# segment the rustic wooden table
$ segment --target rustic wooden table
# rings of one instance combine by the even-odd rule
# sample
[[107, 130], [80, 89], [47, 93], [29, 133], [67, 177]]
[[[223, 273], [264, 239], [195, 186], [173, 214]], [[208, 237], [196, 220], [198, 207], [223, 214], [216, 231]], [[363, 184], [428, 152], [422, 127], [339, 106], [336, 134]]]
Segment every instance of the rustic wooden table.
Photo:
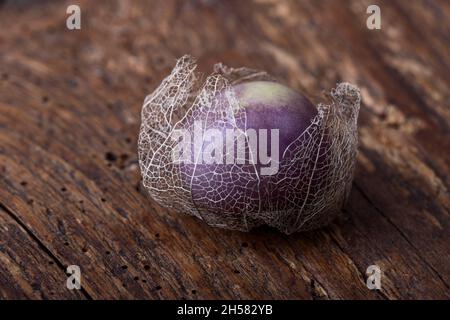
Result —
[[[72, 1], [21, 1], [2, 1], [0, 7], [0, 298], [66, 299], [161, 298], [192, 299], [227, 298], [296, 299], [377, 299], [450, 298], [450, 235], [449, 231], [450, 137], [450, 3], [446, 1], [377, 1], [381, 8], [382, 30], [368, 30], [366, 25], [368, 1], [282, 1], [270, 0], [248, 1], [77, 1], [81, 8], [81, 30], [70, 31], [66, 27], [66, 8]], [[322, 230], [287, 236], [265, 227], [246, 234], [212, 228], [192, 217], [176, 214], [158, 206], [141, 192], [136, 146], [142, 101], [172, 68], [176, 58], [188, 53], [197, 57], [202, 71], [209, 72], [215, 62], [264, 69], [292, 87], [305, 92], [314, 102], [322, 101], [321, 94], [343, 80], [359, 85], [363, 99], [359, 122], [360, 146], [352, 194], [341, 218]], [[82, 291], [66, 289], [66, 266], [79, 264], [82, 274]], [[381, 291], [366, 288], [366, 267], [376, 264], [382, 269]]]

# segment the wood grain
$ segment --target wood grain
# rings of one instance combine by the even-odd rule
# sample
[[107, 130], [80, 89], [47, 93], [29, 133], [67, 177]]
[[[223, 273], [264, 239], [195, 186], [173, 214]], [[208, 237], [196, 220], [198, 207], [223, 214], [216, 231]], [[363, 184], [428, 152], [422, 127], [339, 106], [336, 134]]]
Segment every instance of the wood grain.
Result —
[[[2, 1], [0, 11], [0, 298], [125, 299], [137, 298], [166, 299], [450, 299], [449, 170], [450, 74], [450, 6], [448, 1], [379, 1], [382, 12], [382, 30], [373, 31], [366, 29], [366, 9], [371, 1], [213, 1], [81, 1], [82, 30], [70, 31], [65, 28], [66, 10], [71, 1]], [[363, 103], [360, 114], [360, 146], [354, 188], [341, 218], [322, 230], [286, 236], [264, 227], [245, 234], [211, 228], [198, 220], [163, 209], [141, 192], [136, 150], [140, 111], [144, 97], [153, 90], [170, 70], [176, 58], [188, 53], [197, 57], [201, 71], [208, 73], [215, 62], [263, 69], [289, 85], [306, 93], [314, 102], [323, 101], [322, 93], [334, 87], [339, 80], [355, 83], [362, 89]], [[81, 266], [83, 291], [66, 290], [65, 266], [74, 264]], [[366, 267], [377, 263], [383, 271], [381, 291], [366, 289]]]

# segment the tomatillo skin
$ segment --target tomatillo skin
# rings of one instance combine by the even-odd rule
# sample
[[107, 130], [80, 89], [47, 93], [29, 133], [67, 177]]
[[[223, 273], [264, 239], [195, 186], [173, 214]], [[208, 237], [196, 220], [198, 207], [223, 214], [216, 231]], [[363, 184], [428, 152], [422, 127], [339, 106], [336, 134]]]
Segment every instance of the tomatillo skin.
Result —
[[311, 123], [312, 119], [317, 115], [317, 109], [306, 97], [284, 85], [275, 82], [263, 81], [255, 81], [237, 85], [233, 88], [241, 108], [245, 109], [247, 122], [247, 128], [262, 129], [279, 129], [280, 147], [280, 153], [283, 153], [286, 148], [296, 139], [300, 136]]
[[304, 95], [278, 83], [267, 72], [245, 68], [231, 68], [219, 63], [214, 66], [214, 72], [204, 78], [195, 71], [197, 66], [194, 57], [186, 55], [178, 59], [172, 71], [151, 94], [146, 97], [142, 109], [138, 148], [139, 162], [142, 178], [142, 185], [154, 201], [167, 208], [197, 217], [209, 225], [234, 230], [249, 231], [253, 228], [262, 225], [267, 225], [287, 234], [314, 229], [326, 225], [340, 213], [351, 191], [358, 144], [358, 130], [357, 123], [361, 99], [360, 90], [352, 84], [343, 82], [330, 91], [326, 102], [313, 105]]
[[[284, 85], [275, 82], [265, 81], [254, 81], [236, 85], [232, 87], [239, 106], [235, 113], [244, 113], [246, 117], [242, 117], [237, 122], [238, 128], [246, 132], [250, 129], [254, 130], [258, 138], [256, 153], [266, 147], [265, 155], [269, 156], [272, 162], [278, 162], [274, 171], [266, 175], [262, 169], [270, 165], [262, 162], [258, 154], [254, 154], [254, 163], [249, 163], [249, 147], [246, 148], [246, 163], [237, 163], [237, 153], [234, 149], [234, 164], [226, 163], [219, 165], [215, 163], [206, 163], [198, 158], [190, 164], [182, 164], [180, 168], [185, 184], [191, 191], [194, 204], [205, 211], [223, 212], [225, 214], [244, 215], [248, 213], [254, 214], [259, 212], [263, 215], [292, 208], [296, 206], [300, 207], [307, 197], [305, 188], [298, 188], [296, 192], [292, 193], [290, 186], [294, 177], [305, 184], [310, 182], [312, 169], [310, 163], [298, 161], [291, 164], [285, 163], [282, 157], [287, 148], [294, 143], [311, 124], [312, 120], [317, 114], [317, 109], [306, 97]], [[231, 128], [231, 119], [224, 118], [223, 121], [213, 121], [206, 113], [203, 117], [194, 120], [206, 124], [204, 130], [212, 129], [219, 130], [222, 142], [226, 140], [227, 130]], [[208, 147], [211, 139], [203, 138], [201, 152], [203, 156], [209, 152]], [[263, 143], [262, 136], [258, 136], [262, 129], [267, 133], [267, 141]], [[317, 186], [316, 182], [307, 191], [314, 191]], [[226, 147], [222, 148], [223, 155], [227, 153]], [[278, 136], [274, 136], [273, 130], [278, 130]], [[225, 99], [223, 95], [218, 95], [217, 99]], [[285, 162], [292, 162], [292, 159], [286, 159]], [[193, 155], [195, 148], [192, 143]], [[221, 101], [225, 105], [228, 101]]]

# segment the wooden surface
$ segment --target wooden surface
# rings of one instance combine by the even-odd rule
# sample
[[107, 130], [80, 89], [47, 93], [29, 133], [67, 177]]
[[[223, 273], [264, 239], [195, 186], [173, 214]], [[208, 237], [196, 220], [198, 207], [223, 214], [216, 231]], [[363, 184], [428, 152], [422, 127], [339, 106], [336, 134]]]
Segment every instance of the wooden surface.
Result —
[[[366, 8], [373, 1], [85, 1], [77, 1], [82, 11], [82, 30], [70, 31], [65, 28], [66, 8], [72, 1], [28, 1], [3, 1], [0, 7], [0, 298], [52, 298], [77, 299], [150, 298], [203, 299], [212, 298], [315, 299], [385, 299], [450, 298], [450, 238], [449, 233], [450, 93], [450, 3], [446, 1], [378, 1], [382, 15], [382, 30], [371, 31], [366, 28]], [[198, 57], [201, 70], [208, 73], [218, 60], [235, 67], [244, 66], [263, 69], [319, 103], [322, 94], [343, 80], [359, 85], [364, 99], [359, 118], [360, 147], [354, 186], [343, 216], [322, 230], [286, 236], [265, 227], [246, 234], [211, 228], [195, 218], [179, 215], [159, 207], [141, 192], [136, 149], [142, 101], [171, 69], [176, 58], [188, 53]], [[66, 289], [66, 265], [80, 265], [82, 273], [82, 291]], [[372, 291], [366, 287], [366, 267], [375, 264], [382, 268], [382, 290]]]

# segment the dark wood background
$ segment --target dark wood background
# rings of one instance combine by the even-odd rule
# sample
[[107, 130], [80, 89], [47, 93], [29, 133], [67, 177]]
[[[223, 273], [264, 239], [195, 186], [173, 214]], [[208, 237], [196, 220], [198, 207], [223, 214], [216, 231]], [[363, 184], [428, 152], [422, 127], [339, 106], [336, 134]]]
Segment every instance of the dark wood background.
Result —
[[[366, 7], [374, 1], [266, 1], [76, 1], [82, 9], [82, 30], [69, 32], [65, 25], [67, 6], [74, 1], [1, 1], [0, 12], [0, 298], [66, 299], [161, 298], [192, 299], [221, 298], [304, 299], [385, 299], [450, 298], [450, 238], [449, 233], [450, 135], [450, 1], [377, 1], [382, 13], [382, 30], [371, 31], [366, 28]], [[360, 146], [353, 189], [343, 216], [322, 230], [287, 236], [265, 227], [246, 233], [211, 228], [195, 218], [179, 215], [159, 207], [141, 192], [137, 155], [137, 139], [142, 101], [171, 69], [176, 58], [188, 53], [197, 57], [202, 71], [209, 72], [215, 62], [264, 69], [289, 85], [306, 93], [315, 103], [321, 101], [321, 95], [343, 80], [359, 85], [363, 98], [359, 121]], [[381, 291], [371, 291], [366, 286], [366, 267], [377, 263], [383, 271]], [[82, 272], [82, 290], [67, 290], [65, 267], [79, 264]]]

